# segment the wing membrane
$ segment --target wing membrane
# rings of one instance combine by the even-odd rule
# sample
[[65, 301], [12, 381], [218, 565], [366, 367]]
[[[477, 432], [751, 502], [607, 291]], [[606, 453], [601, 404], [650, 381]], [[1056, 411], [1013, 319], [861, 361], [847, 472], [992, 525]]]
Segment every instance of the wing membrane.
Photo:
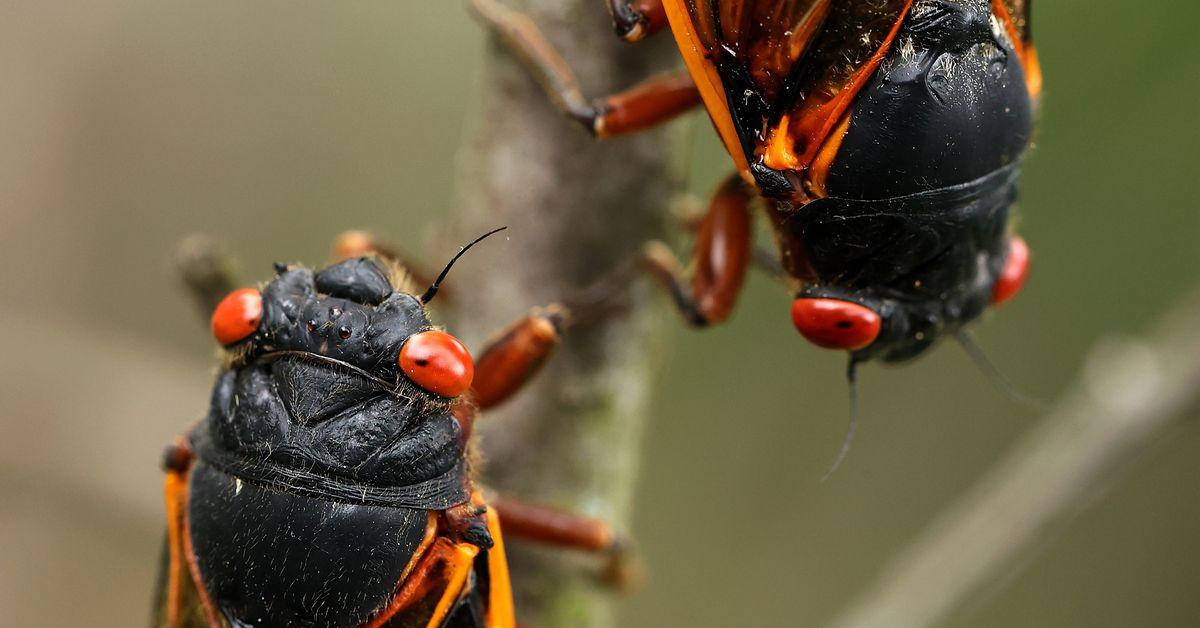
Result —
[[1033, 43], [1031, 9], [1033, 0], [993, 0], [993, 12], [1010, 38], [1023, 66], [1030, 93], [1035, 99], [1039, 96], [1042, 88], [1042, 77], [1036, 49]]
[[688, 0], [688, 9], [707, 52], [715, 59], [721, 59], [726, 64], [742, 64], [765, 100], [770, 100], [776, 97], [794, 66], [828, 15], [833, 0]]
[[1031, 21], [1030, 17], [1032, 0], [1000, 0], [1003, 6], [1007, 15], [1011, 20], [1014, 29], [1019, 36], [1022, 43], [1026, 45], [1032, 43], [1032, 36]]
[[[730, 152], [742, 169], [770, 150], [769, 143], [776, 126], [801, 125], [813, 133], [837, 121], [837, 107], [826, 107], [856, 89], [855, 79], [872, 72], [913, 0], [667, 0], [663, 1], [688, 66], [698, 83], [707, 83], [706, 105]], [[800, 165], [788, 146], [786, 165], [796, 167]], [[797, 152], [806, 152], [810, 146], [795, 147]]]

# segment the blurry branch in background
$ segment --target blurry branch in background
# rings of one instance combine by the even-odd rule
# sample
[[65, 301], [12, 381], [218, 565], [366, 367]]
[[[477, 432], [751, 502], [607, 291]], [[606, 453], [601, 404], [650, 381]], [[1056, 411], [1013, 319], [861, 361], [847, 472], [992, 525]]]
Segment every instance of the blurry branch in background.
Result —
[[205, 234], [192, 234], [178, 243], [174, 251], [174, 260], [177, 273], [195, 304], [202, 318], [206, 321], [222, 298], [238, 286], [234, 260], [217, 240]]
[[929, 626], [945, 617], [983, 584], [1002, 575], [1036, 546], [1041, 536], [1079, 511], [1121, 471], [1173, 427], [1200, 412], [1200, 293], [1198, 289], [1165, 316], [1159, 327], [1145, 340], [1104, 340], [1093, 351], [1078, 382], [1035, 429], [963, 496], [946, 510], [881, 572], [875, 585], [831, 625], [843, 628], [899, 628]]
[[[453, 279], [455, 298], [446, 321], [474, 346], [531, 308], [575, 297], [633, 260], [646, 240], [660, 236], [672, 195], [671, 140], [663, 130], [598, 142], [551, 106], [545, 94], [510, 54], [494, 42], [487, 48], [480, 89], [482, 100], [459, 158], [458, 220], [443, 240], [448, 247], [502, 225], [510, 228], [467, 259]], [[628, 308], [607, 317], [577, 310], [563, 343], [528, 388], [497, 411], [489, 411], [477, 424], [484, 461], [481, 482], [505, 495], [608, 520], [627, 533], [636, 480], [639, 451], [660, 340], [651, 299], [632, 299]], [[506, 5], [529, 15], [575, 69], [586, 93], [597, 97], [628, 87], [678, 61], [668, 35], [631, 46], [617, 39], [602, 3], [592, 0], [504, 0]], [[549, 552], [513, 541], [507, 545], [520, 623], [531, 626], [612, 626], [614, 592], [597, 585], [595, 561], [565, 552]]]

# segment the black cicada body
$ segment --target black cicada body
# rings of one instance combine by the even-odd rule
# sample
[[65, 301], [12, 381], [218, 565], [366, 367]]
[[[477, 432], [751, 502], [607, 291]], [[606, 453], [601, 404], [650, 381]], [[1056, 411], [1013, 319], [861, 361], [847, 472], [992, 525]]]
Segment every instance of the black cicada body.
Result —
[[167, 453], [168, 550], [159, 624], [170, 626], [513, 626], [511, 597], [496, 517], [474, 495], [465, 454], [465, 436], [453, 405], [470, 387], [474, 366], [463, 344], [431, 325], [421, 299], [393, 288], [393, 282], [376, 261], [359, 257], [319, 271], [282, 267], [265, 288], [236, 290], [218, 305], [212, 319], [214, 336], [227, 348], [227, 363], [218, 376], [207, 416]]
[[652, 275], [665, 285], [685, 319], [698, 327], [723, 322], [734, 308], [753, 250], [750, 208], [754, 195], [765, 199], [784, 274], [793, 291], [792, 318], [800, 333], [818, 346], [850, 351], [853, 363], [875, 358], [895, 362], [913, 357], [1019, 291], [1028, 271], [1028, 251], [1022, 239], [1009, 233], [1010, 209], [1016, 198], [1019, 163], [1030, 142], [1032, 119], [1041, 88], [1041, 74], [1031, 35], [1031, 0], [608, 0], [617, 34], [633, 42], [669, 25], [686, 66], [686, 75], [661, 75], [618, 94], [588, 102], [565, 63], [528, 20], [495, 0], [472, 0], [477, 12], [524, 62], [555, 105], [599, 138], [640, 131], [702, 103], [740, 174], [720, 186], [699, 226], [689, 279], [668, 247], [658, 242], [647, 247], [643, 262]]
[[883, 0], [879, 2], [811, 0], [788, 3], [766, 0], [663, 0], [676, 37], [717, 128], [743, 174], [767, 199], [784, 269], [797, 285], [792, 319], [801, 332], [817, 345], [854, 351], [856, 361], [872, 358], [895, 361], [912, 357], [1017, 291], [1027, 269], [1025, 243], [1008, 234], [1009, 210], [1016, 197], [1019, 161], [1030, 141], [1033, 111], [1040, 87], [1040, 72], [1030, 38], [1028, 0]]

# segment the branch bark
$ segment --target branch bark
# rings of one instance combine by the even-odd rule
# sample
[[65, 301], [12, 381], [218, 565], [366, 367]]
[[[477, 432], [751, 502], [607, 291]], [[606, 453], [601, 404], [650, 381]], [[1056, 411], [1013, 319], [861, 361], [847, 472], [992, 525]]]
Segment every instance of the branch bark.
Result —
[[1107, 341], [1098, 346], [1087, 363], [1082, 378], [1046, 419], [967, 493], [941, 515], [881, 573], [874, 587], [832, 624], [841, 628], [900, 628], [932, 625], [956, 607], [966, 596], [1031, 550], [1039, 536], [1081, 509], [1133, 459], [1180, 421], [1200, 411], [1200, 291], [1196, 291], [1164, 320], [1159, 329], [1144, 341]]
[[[455, 328], [476, 331], [475, 343], [533, 306], [569, 297], [629, 261], [648, 238], [659, 237], [670, 195], [669, 138], [664, 130], [598, 143], [551, 107], [543, 93], [509, 54], [492, 44], [487, 51], [479, 116], [460, 158], [458, 240], [499, 225], [508, 225], [508, 245], [487, 247], [488, 272], [458, 272], [454, 278]], [[485, 460], [483, 478], [487, 485], [505, 494], [611, 520], [619, 530], [627, 529], [657, 339], [655, 318], [639, 298], [632, 309], [609, 319], [571, 328], [562, 346], [530, 388], [505, 407], [484, 417], [478, 427]], [[512, 7], [527, 12], [574, 66], [587, 93], [598, 95], [629, 86], [676, 60], [668, 37], [631, 47], [615, 38], [600, 0], [512, 0]], [[533, 626], [602, 626], [613, 624], [612, 594], [596, 585], [595, 572], [560, 554], [511, 543], [509, 550], [520, 622]]]

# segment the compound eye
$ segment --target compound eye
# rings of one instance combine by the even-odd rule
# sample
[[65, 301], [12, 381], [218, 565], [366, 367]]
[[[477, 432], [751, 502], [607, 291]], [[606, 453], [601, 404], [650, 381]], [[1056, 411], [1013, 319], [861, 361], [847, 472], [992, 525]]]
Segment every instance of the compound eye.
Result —
[[1002, 270], [993, 289], [992, 302], [993, 306], [999, 306], [1013, 299], [1020, 291], [1028, 277], [1030, 266], [1030, 252], [1027, 244], [1021, 237], [1015, 236], [1010, 240], [1009, 252]]
[[474, 364], [466, 347], [455, 337], [442, 331], [432, 330], [411, 335], [401, 349], [397, 362], [405, 375], [423, 389], [436, 395], [449, 398], [456, 397], [464, 393], [470, 388], [474, 374]]
[[234, 344], [247, 338], [256, 332], [262, 317], [262, 297], [258, 290], [251, 288], [244, 288], [232, 292], [222, 299], [215, 308], [211, 318], [211, 329], [216, 340], [223, 345]]
[[867, 347], [878, 337], [882, 324], [881, 317], [869, 308], [855, 303], [835, 299], [815, 298], [799, 298], [794, 301], [791, 310], [793, 322], [800, 333], [813, 344], [824, 348], [854, 351]]

